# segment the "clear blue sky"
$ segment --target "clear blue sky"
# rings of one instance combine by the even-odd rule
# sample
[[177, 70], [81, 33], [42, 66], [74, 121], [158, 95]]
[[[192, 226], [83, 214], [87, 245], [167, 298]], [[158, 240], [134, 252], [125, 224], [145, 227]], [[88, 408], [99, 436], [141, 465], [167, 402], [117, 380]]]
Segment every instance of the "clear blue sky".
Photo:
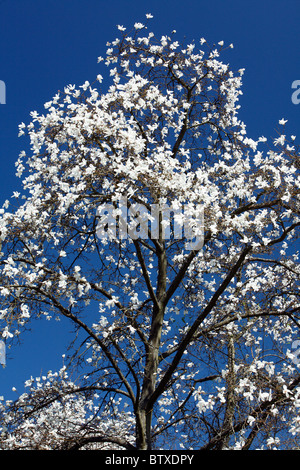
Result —
[[[103, 65], [97, 63], [97, 57], [105, 54], [107, 41], [114, 39], [118, 34], [117, 23], [128, 27], [137, 21], [143, 22], [147, 13], [153, 13], [152, 29], [157, 35], [168, 34], [176, 28], [178, 39], [185, 37], [197, 40], [202, 37], [212, 44], [224, 39], [226, 44], [234, 43], [234, 49], [226, 54], [226, 60], [233, 69], [245, 68], [243, 95], [240, 102], [242, 106], [240, 117], [246, 122], [249, 136], [255, 138], [260, 135], [275, 136], [279, 118], [288, 119], [287, 132], [298, 136], [300, 117], [300, 107], [291, 102], [292, 82], [300, 79], [300, 0], [292, 0], [105, 0], [0, 0], [0, 79], [6, 83], [6, 105], [0, 105], [0, 197], [0, 206], [21, 183], [16, 179], [14, 163], [22, 149], [27, 149], [28, 141], [24, 138], [18, 138], [18, 124], [22, 122], [28, 123], [30, 110], [43, 111], [43, 104], [51, 99], [58, 90], [69, 84], [81, 85], [86, 80], [93, 81]], [[44, 321], [24, 336], [23, 344], [10, 351], [5, 370], [0, 367], [0, 395], [11, 398], [10, 390], [14, 384], [21, 391], [20, 384], [31, 375], [36, 376], [61, 366], [65, 329], [60, 329], [57, 324]]]

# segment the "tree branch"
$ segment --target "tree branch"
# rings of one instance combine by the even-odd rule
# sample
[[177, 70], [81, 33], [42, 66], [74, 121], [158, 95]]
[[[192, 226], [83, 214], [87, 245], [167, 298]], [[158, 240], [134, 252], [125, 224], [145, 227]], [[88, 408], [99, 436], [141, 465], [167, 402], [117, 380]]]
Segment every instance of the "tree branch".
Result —
[[137, 240], [133, 240], [136, 250], [138, 258], [143, 274], [148, 290], [150, 296], [156, 308], [158, 308], [158, 302], [153, 288], [151, 282], [143, 256], [140, 248], [139, 243]]
[[246, 246], [240, 255], [236, 263], [232, 268], [203, 311], [198, 317], [188, 331], [180, 343], [172, 362], [154, 392], [148, 404], [148, 408], [151, 409], [158, 398], [164, 390], [178, 365], [184, 352], [189, 344], [192, 340], [198, 328], [215, 306], [219, 298], [223, 293], [242, 265], [246, 257], [251, 250], [251, 246]]

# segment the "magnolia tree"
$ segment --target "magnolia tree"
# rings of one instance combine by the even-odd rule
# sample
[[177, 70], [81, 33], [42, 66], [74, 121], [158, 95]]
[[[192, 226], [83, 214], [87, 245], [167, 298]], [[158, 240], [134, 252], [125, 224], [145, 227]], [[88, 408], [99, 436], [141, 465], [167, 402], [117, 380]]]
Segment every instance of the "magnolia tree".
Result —
[[80, 87], [68, 86], [45, 105], [45, 114], [32, 113], [32, 123], [20, 125], [20, 134], [28, 133], [31, 144], [30, 155], [22, 152], [16, 164], [17, 174], [23, 178], [24, 195], [13, 193], [21, 202], [13, 211], [8, 201], [4, 204], [0, 222], [2, 246], [0, 280], [2, 336], [9, 344], [36, 318], [63, 318], [75, 327], [68, 363], [80, 370], [80, 380], [74, 380], [64, 366], [60, 371], [26, 382], [26, 391], [14, 402], [2, 402], [0, 448], [5, 449], [267, 449], [299, 447], [300, 370], [297, 349], [299, 330], [299, 255], [298, 251], [300, 194], [299, 157], [293, 140], [284, 133], [286, 121], [280, 119], [278, 137], [270, 143], [264, 136], [255, 141], [247, 137], [245, 126], [237, 116], [243, 69], [235, 73], [219, 58], [225, 48], [222, 41], [211, 47], [204, 41], [182, 45], [175, 38], [175, 33], [156, 39], [145, 24], [136, 23], [130, 33], [119, 25], [120, 37], [109, 44], [104, 63], [109, 68], [110, 86], [104, 91], [105, 81], [100, 74], [94, 84], [86, 82]]

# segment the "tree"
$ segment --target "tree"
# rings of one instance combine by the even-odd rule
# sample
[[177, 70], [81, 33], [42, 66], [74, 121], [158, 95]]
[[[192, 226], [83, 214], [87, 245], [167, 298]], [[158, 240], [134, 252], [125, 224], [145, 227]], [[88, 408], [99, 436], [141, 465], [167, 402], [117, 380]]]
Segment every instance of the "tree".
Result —
[[[282, 132], [270, 143], [264, 136], [255, 141], [247, 136], [245, 124], [238, 119], [243, 69], [234, 74], [219, 58], [226, 49], [222, 41], [211, 47], [201, 38], [199, 50], [194, 43], [180, 45], [173, 34], [157, 40], [144, 24], [136, 23], [130, 34], [120, 25], [120, 37], [108, 45], [105, 62], [110, 72], [111, 85], [106, 91], [100, 74], [94, 84], [86, 82], [78, 89], [71, 84], [45, 105], [45, 115], [33, 111], [30, 125], [20, 124], [20, 134], [28, 133], [31, 145], [29, 156], [23, 151], [16, 164], [18, 176], [23, 176], [24, 198], [13, 211], [6, 202], [1, 215], [1, 308], [2, 336], [9, 343], [35, 318], [64, 318], [74, 326], [74, 341], [69, 353], [69, 365], [82, 371], [80, 380], [69, 380], [66, 369], [25, 384], [30, 389], [15, 402], [2, 403], [1, 448], [79, 449], [83, 448], [162, 449], [180, 448], [211, 449], [296, 448], [299, 444], [299, 363], [295, 346], [299, 333], [299, 255], [297, 248], [299, 233], [299, 155], [293, 139]], [[287, 121], [279, 120], [281, 130]]]

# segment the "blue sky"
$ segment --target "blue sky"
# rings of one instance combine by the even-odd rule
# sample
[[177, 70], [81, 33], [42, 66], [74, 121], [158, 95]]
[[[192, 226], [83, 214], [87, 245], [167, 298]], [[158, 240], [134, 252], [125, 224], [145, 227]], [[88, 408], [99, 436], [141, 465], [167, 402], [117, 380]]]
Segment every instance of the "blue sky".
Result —
[[[245, 68], [244, 82], [240, 116], [246, 123], [249, 137], [275, 136], [279, 118], [288, 119], [287, 133], [297, 135], [300, 121], [300, 106], [292, 103], [292, 82], [300, 79], [300, 0], [150, 0], [59, 0], [0, 0], [0, 79], [6, 84], [6, 104], [0, 104], [0, 206], [21, 184], [15, 176], [14, 164], [21, 150], [28, 148], [28, 141], [24, 138], [18, 138], [18, 123], [30, 123], [29, 113], [34, 110], [43, 112], [43, 104], [51, 99], [58, 90], [69, 84], [81, 85], [86, 80], [93, 81], [104, 65], [97, 63], [97, 58], [106, 52], [106, 42], [114, 39], [119, 34], [115, 26], [119, 24], [129, 27], [136, 21], [144, 22], [146, 13], [153, 13], [152, 30], [159, 37], [176, 29], [178, 41], [185, 37], [190, 40], [205, 37], [210, 44], [224, 39], [226, 45], [234, 43], [234, 49], [230, 49], [223, 58], [234, 70]], [[33, 331], [24, 335], [22, 344], [9, 351], [6, 369], [0, 368], [0, 394], [12, 399], [11, 389], [15, 384], [21, 392], [21, 384], [31, 375], [36, 376], [61, 366], [61, 356], [64, 352], [65, 330], [55, 323], [45, 322], [33, 326]]]

